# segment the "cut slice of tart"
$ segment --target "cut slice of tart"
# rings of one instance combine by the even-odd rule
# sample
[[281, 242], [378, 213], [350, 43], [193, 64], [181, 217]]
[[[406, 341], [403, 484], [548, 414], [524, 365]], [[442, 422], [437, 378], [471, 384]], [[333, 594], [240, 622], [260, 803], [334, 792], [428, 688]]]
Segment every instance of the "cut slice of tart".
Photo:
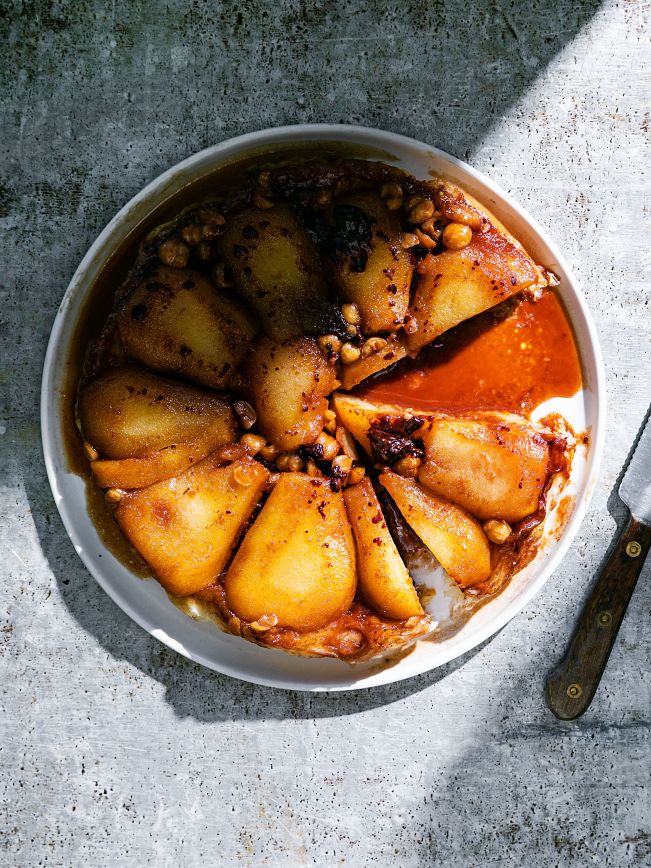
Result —
[[411, 617], [423, 615], [423, 610], [410, 575], [401, 557], [390, 533], [372, 484], [368, 478], [364, 478], [361, 482], [345, 489], [344, 498], [356, 545], [358, 578], [361, 593], [374, 610], [386, 617], [398, 620], [405, 620]]
[[462, 508], [427, 491], [415, 481], [388, 471], [380, 475], [380, 482], [392, 497], [403, 517], [441, 564], [448, 574], [463, 588], [479, 584], [489, 578], [491, 571], [490, 546], [479, 523]]
[[442, 414], [423, 414], [390, 405], [376, 405], [369, 401], [340, 393], [333, 395], [333, 407], [341, 424], [375, 460], [390, 466], [408, 455], [419, 455], [417, 474], [421, 484], [440, 497], [458, 504], [482, 520], [495, 519], [516, 522], [536, 511], [548, 477], [550, 450], [541, 427], [518, 415], [504, 412], [485, 411], [461, 416]]
[[139, 490], [126, 493], [116, 507], [115, 518], [126, 537], [150, 565], [156, 577], [166, 590], [177, 596], [186, 596], [204, 589], [217, 579], [226, 566], [251, 514], [261, 497], [269, 475], [265, 468], [254, 460], [244, 459], [222, 466], [217, 456], [210, 456], [182, 474]]
[[446, 249], [438, 254], [425, 256], [418, 268], [419, 277], [409, 309], [410, 325], [407, 344], [410, 354], [415, 355], [427, 344], [452, 327], [494, 306], [535, 283], [540, 277], [539, 271], [524, 250], [498, 231], [491, 223], [481, 231], [473, 231], [471, 242], [461, 250]]

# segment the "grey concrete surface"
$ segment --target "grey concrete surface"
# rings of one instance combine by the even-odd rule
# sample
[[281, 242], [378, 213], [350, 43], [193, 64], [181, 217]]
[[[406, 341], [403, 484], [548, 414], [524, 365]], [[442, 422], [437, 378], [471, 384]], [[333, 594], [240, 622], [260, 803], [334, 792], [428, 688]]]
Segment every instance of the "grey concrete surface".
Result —
[[[577, 723], [559, 724], [543, 704], [542, 677], [558, 658], [621, 513], [611, 492], [649, 401], [651, 385], [649, 282], [649, 10], [644, 0], [579, 3], [568, 0], [445, 2], [357, 2], [117, 3], [0, 2], [2, 135], [0, 139], [0, 224], [2, 228], [0, 419], [0, 861], [1, 865], [448, 866], [651, 866], [649, 567], [648, 563], [593, 706]], [[204, 671], [161, 646], [120, 612], [84, 570], [63, 530], [46, 481], [39, 442], [38, 391], [46, 340], [61, 296], [87, 246], [119, 207], [160, 171], [204, 146], [250, 129], [301, 121], [353, 122], [404, 132], [467, 158], [513, 193], [560, 242], [584, 286], [604, 345], [610, 402], [605, 460], [590, 512], [563, 565], [527, 609], [474, 655], [402, 685], [353, 695], [302, 695], [247, 685]]]

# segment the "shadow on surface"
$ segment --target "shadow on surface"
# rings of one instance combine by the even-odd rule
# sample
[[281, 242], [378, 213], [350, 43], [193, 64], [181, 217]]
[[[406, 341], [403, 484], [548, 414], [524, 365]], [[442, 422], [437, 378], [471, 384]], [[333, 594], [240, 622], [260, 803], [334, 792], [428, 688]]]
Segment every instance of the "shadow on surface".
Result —
[[[261, 83], [273, 68], [288, 84], [281, 94], [259, 83], [254, 89], [247, 86], [238, 128], [227, 127], [226, 135], [262, 126], [296, 122], [343, 121], [379, 127], [418, 136], [467, 159], [477, 148], [493, 123], [512, 107], [553, 58], [569, 43], [600, 7], [598, 0], [580, 3], [545, 0], [524, 4], [482, 0], [474, 3], [407, 3], [397, 19], [389, 7], [378, 3], [373, 13], [333, 8], [327, 16], [315, 5], [287, 18], [285, 31], [270, 34], [279, 42], [278, 60], [264, 51], [257, 60]], [[320, 695], [284, 691], [242, 683], [210, 672], [180, 657], [144, 632], [123, 615], [88, 574], [70, 544], [64, 544], [65, 532], [50, 496], [42, 462], [30, 451], [22, 456], [25, 485], [41, 546], [59, 585], [62, 597], [73, 616], [114, 658], [125, 660], [165, 684], [168, 699], [180, 717], [191, 716], [201, 720], [327, 717], [366, 710], [400, 700], [437, 683], [465, 663], [477, 650], [435, 671], [406, 681], [372, 690]], [[238, 57], [238, 64], [219, 67], [217, 75], [228, 75], [229, 99], [235, 99], [243, 84], [238, 66], [243, 44], [241, 36], [230, 44], [227, 21], [220, 50], [225, 64]], [[143, 110], [165, 112], [187, 81], [182, 73], [169, 78], [159, 71], [167, 91], [144, 106]], [[196, 100], [213, 85], [213, 67], [199, 68], [203, 46], [198, 42], [195, 65], [188, 70]], [[176, 17], [169, 24], [176, 40], [182, 43], [192, 37], [191, 25]], [[194, 136], [198, 145], [214, 144], [215, 132], [205, 124]], [[340, 105], [347, 108], [345, 118], [336, 99], [339, 88], [347, 88]], [[274, 20], [276, 29], [282, 26], [280, 13]], [[134, 55], [141, 51], [138, 42], [131, 49]], [[297, 98], [305, 90], [310, 100]], [[304, 57], [307, 45], [310, 53], [309, 63]], [[360, 92], [358, 102], [350, 94]]]
[[24, 482], [42, 550], [55, 577], [64, 603], [81, 627], [95, 638], [106, 652], [115, 660], [123, 660], [160, 682], [166, 689], [166, 698], [180, 718], [190, 717], [206, 722], [266, 719], [304, 719], [330, 717], [357, 713], [396, 702], [440, 681], [463, 665], [485, 646], [486, 642], [459, 658], [431, 672], [391, 685], [380, 686], [371, 690], [351, 690], [334, 693], [311, 693], [273, 688], [248, 683], [213, 672], [181, 656], [144, 631], [123, 612], [116, 605], [88, 573], [69, 540], [48, 489], [43, 465]]

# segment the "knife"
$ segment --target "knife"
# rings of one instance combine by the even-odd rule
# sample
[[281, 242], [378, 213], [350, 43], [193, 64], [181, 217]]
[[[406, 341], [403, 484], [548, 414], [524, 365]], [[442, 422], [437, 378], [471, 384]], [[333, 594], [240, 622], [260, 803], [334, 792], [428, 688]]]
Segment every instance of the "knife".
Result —
[[589, 598], [581, 614], [565, 658], [555, 670], [549, 674], [546, 683], [546, 694], [549, 707], [558, 718], [565, 720], [575, 719], [587, 710], [595, 694], [628, 605], [651, 545], [651, 417], [648, 417], [619, 486], [619, 495], [630, 511], [629, 521], [613, 545], [597, 578]]

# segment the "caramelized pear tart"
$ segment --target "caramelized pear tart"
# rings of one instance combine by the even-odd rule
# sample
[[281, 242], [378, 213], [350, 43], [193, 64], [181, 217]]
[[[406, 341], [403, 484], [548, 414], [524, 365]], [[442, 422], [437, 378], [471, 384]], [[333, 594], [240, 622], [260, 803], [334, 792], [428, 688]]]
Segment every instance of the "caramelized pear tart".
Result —
[[426, 562], [439, 570], [469, 605], [498, 592], [533, 555], [545, 521], [547, 492], [568, 475], [575, 441], [560, 416], [537, 422], [505, 405], [454, 407], [410, 408], [409, 394], [390, 404], [368, 396], [369, 383], [397, 382], [452, 331], [457, 340], [484, 318], [505, 319], [525, 299], [530, 306], [553, 291], [554, 280], [500, 224], [458, 188], [439, 178], [424, 182], [379, 162], [319, 158], [244, 170], [235, 183], [185, 210], [144, 239], [126, 281], [116, 290], [114, 307], [87, 351], [77, 399], [77, 422], [95, 484], [104, 489], [118, 527], [168, 593], [190, 613], [208, 615], [227, 631], [260, 644], [299, 654], [362, 660], [401, 650], [438, 629], [427, 604], [432, 592], [413, 580], [413, 564]]

